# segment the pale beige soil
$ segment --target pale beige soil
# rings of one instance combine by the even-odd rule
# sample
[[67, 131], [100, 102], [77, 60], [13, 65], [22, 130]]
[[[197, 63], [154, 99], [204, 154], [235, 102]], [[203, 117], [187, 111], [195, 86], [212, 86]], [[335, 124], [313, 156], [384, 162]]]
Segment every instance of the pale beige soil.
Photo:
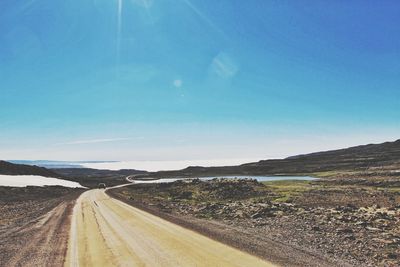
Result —
[[112, 198], [105, 194], [104, 190], [97, 189], [86, 192], [80, 196], [74, 209], [67, 258], [64, 266], [255, 266], [273, 266], [273, 265], [256, 257], [231, 247], [194, 232]]

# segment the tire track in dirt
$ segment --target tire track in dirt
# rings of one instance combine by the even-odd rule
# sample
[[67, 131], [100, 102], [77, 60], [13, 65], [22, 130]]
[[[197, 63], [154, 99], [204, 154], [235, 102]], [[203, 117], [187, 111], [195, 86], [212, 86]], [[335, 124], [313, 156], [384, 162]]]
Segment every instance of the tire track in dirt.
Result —
[[273, 265], [256, 257], [233, 248], [138, 209], [132, 207], [105, 194], [104, 190], [95, 189], [86, 192], [79, 197], [74, 212], [70, 240], [65, 266], [255, 266], [273, 266]]
[[67, 201], [61, 203], [34, 223], [25, 224], [17, 233], [25, 235], [25, 239], [23, 236], [19, 241], [24, 245], [11, 258], [1, 265], [10, 267], [15, 266], [62, 266], [64, 261], [67, 249], [67, 244], [69, 235], [70, 221], [70, 216], [74, 205], [74, 201]]

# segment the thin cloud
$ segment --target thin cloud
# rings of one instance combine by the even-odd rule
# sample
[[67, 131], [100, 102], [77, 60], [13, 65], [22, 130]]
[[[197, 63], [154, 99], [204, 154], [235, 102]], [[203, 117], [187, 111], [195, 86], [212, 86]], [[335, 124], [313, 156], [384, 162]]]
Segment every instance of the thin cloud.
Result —
[[132, 138], [106, 138], [102, 139], [95, 139], [81, 140], [72, 141], [70, 142], [60, 143], [57, 145], [70, 145], [87, 144], [101, 143], [116, 142], [123, 141], [132, 140]]

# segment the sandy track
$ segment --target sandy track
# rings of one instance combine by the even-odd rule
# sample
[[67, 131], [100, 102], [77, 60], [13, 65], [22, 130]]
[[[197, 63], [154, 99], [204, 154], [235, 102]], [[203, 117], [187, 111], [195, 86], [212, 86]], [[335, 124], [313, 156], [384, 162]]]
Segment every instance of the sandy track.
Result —
[[86, 192], [80, 196], [74, 209], [67, 257], [65, 265], [70, 266], [272, 266], [272, 264], [196, 233], [114, 199], [105, 194], [104, 190], [95, 189]]

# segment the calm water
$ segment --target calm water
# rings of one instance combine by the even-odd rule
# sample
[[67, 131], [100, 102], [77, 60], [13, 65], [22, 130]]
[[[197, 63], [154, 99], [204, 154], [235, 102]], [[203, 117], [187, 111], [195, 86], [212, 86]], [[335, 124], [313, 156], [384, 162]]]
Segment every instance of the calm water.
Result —
[[[297, 180], [310, 181], [319, 179], [314, 177], [308, 176], [213, 176], [211, 177], [199, 177], [199, 179], [204, 180], [210, 180], [215, 178], [219, 178], [236, 179], [234, 178], [243, 179], [255, 179], [260, 182], [265, 181], [271, 181], [292, 180]], [[166, 183], [173, 182], [178, 180], [185, 179], [186, 178], [164, 178], [166, 179], [161, 179], [149, 181], [135, 181], [135, 183]]]

